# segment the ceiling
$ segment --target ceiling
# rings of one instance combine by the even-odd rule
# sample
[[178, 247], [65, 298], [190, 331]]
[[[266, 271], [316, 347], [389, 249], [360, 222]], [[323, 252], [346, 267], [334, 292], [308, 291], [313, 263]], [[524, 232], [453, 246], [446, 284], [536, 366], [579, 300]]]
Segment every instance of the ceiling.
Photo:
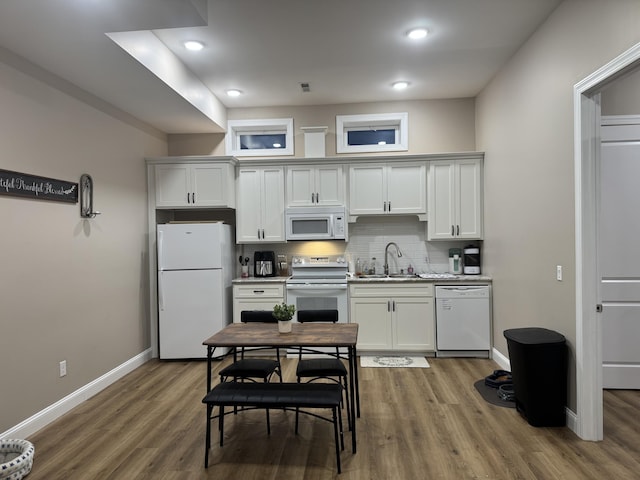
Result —
[[[475, 97], [562, 0], [259, 0], [1, 0], [0, 5], [0, 59], [19, 58], [104, 101], [165, 133], [196, 133], [224, 131], [227, 108], [313, 105], [427, 99]], [[426, 27], [430, 32], [424, 40], [412, 41], [405, 36], [412, 27]], [[184, 40], [201, 40], [206, 46], [201, 52], [188, 52], [183, 45]], [[401, 79], [410, 83], [404, 91], [395, 91], [390, 85]], [[228, 97], [225, 90], [235, 88], [243, 92], [239, 97]], [[300, 85], [309, 82], [310, 92], [303, 92]]]

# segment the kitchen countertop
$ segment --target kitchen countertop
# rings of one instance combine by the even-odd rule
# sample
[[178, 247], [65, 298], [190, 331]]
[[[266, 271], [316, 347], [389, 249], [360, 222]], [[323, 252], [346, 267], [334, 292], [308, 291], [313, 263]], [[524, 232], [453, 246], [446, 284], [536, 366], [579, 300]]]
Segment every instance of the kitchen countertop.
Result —
[[413, 283], [421, 283], [454, 284], [485, 283], [491, 283], [492, 279], [491, 277], [482, 275], [457, 275], [454, 277], [431, 277], [423, 278], [418, 276], [414, 277], [376, 278], [356, 277], [348, 279], [348, 283], [387, 283], [391, 282], [396, 283], [400, 282]]
[[256, 283], [284, 283], [290, 276], [275, 276], [273, 277], [255, 277], [237, 278], [233, 279], [232, 284]]
[[[463, 284], [486, 283], [491, 283], [492, 279], [490, 276], [480, 275], [457, 275], [454, 277], [447, 277], [443, 278], [435, 277], [422, 278], [418, 276], [413, 277], [385, 278], [372, 278], [354, 277], [346, 279], [348, 283], [397, 283], [401, 282], [410, 283], [426, 283], [449, 284]], [[284, 283], [290, 277], [286, 276], [277, 276], [275, 277], [257, 277], [237, 278], [233, 280], [233, 284], [256, 283]]]

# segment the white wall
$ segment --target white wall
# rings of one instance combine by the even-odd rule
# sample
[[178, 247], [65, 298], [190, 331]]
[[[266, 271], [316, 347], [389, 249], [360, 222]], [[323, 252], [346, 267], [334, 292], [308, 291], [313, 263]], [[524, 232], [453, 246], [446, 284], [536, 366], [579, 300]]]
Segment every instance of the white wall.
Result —
[[[573, 86], [595, 70], [640, 41], [640, 2], [633, 0], [606, 2], [599, 0], [565, 0], [476, 99], [477, 149], [485, 152], [485, 240], [484, 245], [486, 272], [493, 277], [494, 338], [496, 347], [506, 355], [507, 348], [503, 333], [504, 329], [528, 326], [541, 326], [558, 331], [567, 337], [571, 350], [569, 404], [575, 409], [575, 297], [573, 101]], [[564, 266], [563, 282], [555, 281], [556, 265]]]
[[[168, 153], [165, 136], [150, 129], [131, 126], [137, 122], [109, 108], [109, 115], [99, 110], [103, 105], [97, 100], [90, 105], [73, 97], [74, 88], [0, 49], [0, 169], [77, 182], [83, 172], [93, 176], [95, 208], [103, 213], [94, 220], [82, 220], [79, 215], [79, 205], [0, 196], [1, 241], [0, 256], [0, 432], [7, 430], [148, 348], [146, 219], [147, 213], [145, 156], [159, 156]], [[58, 378], [58, 363], [67, 360], [67, 377]], [[80, 98], [92, 99], [86, 92], [76, 92]], [[65, 89], [65, 94], [51, 84]]]
[[608, 85], [601, 95], [601, 103], [602, 115], [636, 115], [640, 113], [640, 70], [636, 70]]
[[[393, 102], [379, 102], [337, 105], [323, 105], [319, 106], [231, 109], [228, 113], [229, 120], [275, 118], [294, 118], [294, 139], [295, 157], [304, 157], [304, 135], [301, 127], [328, 126], [325, 145], [327, 157], [336, 156], [336, 115], [408, 112], [409, 124], [409, 150], [398, 154], [413, 154], [475, 151], [475, 107], [473, 98]], [[220, 134], [169, 135], [169, 155], [225, 155], [224, 142], [224, 135]]]

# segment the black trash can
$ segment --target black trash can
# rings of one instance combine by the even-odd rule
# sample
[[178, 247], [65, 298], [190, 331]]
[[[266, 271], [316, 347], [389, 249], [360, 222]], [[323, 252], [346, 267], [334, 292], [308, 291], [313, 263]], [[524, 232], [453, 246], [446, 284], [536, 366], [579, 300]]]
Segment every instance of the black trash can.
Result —
[[565, 409], [567, 397], [567, 355], [566, 340], [564, 336], [557, 332], [543, 328], [530, 327], [505, 330], [504, 335], [507, 340], [517, 410], [525, 417], [530, 425], [537, 427], [565, 426], [566, 422], [566, 416]]

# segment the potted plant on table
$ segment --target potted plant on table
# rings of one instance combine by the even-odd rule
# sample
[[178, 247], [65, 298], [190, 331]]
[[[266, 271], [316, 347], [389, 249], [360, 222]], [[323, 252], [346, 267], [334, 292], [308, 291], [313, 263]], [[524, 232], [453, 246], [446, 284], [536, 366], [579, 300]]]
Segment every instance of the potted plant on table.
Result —
[[284, 302], [274, 306], [272, 314], [274, 318], [278, 320], [278, 327], [280, 333], [287, 333], [291, 332], [291, 321], [293, 316], [295, 312], [295, 305], [288, 305]]

